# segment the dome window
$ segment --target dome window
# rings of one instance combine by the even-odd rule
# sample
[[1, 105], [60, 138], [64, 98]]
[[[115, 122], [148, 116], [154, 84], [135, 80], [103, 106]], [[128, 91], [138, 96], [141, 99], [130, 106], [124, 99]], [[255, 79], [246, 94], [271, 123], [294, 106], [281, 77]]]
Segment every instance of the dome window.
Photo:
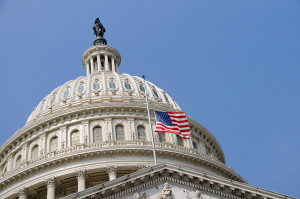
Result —
[[76, 130], [72, 132], [71, 135], [71, 146], [74, 146], [80, 144], [80, 137], [79, 132], [80, 131]]
[[125, 82], [124, 85], [125, 83], [125, 87], [127, 90], [131, 90], [131, 86], [129, 82]]
[[94, 82], [96, 83], [93, 83], [93, 89], [96, 90], [100, 90], [100, 84], [98, 82]]
[[138, 135], [138, 139], [146, 140], [144, 139], [146, 139], [145, 132], [145, 128], [142, 126], [138, 126], [137, 129]]
[[183, 140], [180, 136], [176, 135], [177, 143], [179, 146], [184, 146]]
[[113, 81], [109, 82], [109, 86], [111, 89], [115, 89], [116, 87], [115, 83], [116, 82]]
[[84, 89], [84, 86], [82, 85], [80, 85], [77, 90], [79, 94], [80, 93], [83, 93]]
[[166, 138], [165, 133], [160, 132], [156, 133], [158, 134], [158, 141], [161, 142], [166, 142]]
[[43, 102], [40, 107], [39, 113], [42, 113], [43, 111], [44, 106], [44, 102]]
[[63, 96], [64, 99], [68, 97], [69, 95], [69, 90], [65, 90], [67, 91], [64, 91]]
[[196, 149], [198, 148], [196, 142], [191, 143], [193, 144], [193, 148]]
[[93, 139], [94, 143], [98, 143], [102, 141], [102, 128], [99, 126], [95, 127], [93, 129]]
[[158, 98], [159, 96], [156, 90], [156, 89], [151, 90], [153, 91], [154, 96]]
[[57, 150], [58, 144], [58, 137], [56, 136], [52, 138], [50, 142], [50, 151], [54, 151]]
[[167, 93], [164, 93], [164, 97], [167, 103], [170, 104], [170, 103], [166, 94]]
[[15, 167], [19, 167], [21, 164], [21, 155], [19, 155], [16, 160], [15, 165]]
[[54, 104], [56, 100], [56, 96], [54, 95], [51, 100], [50, 103], [50, 105]]
[[117, 125], [115, 128], [116, 136], [116, 140], [125, 140], [124, 127], [123, 125]]
[[39, 147], [40, 146], [36, 145], [32, 148], [31, 154], [31, 158], [32, 160], [37, 158], [38, 156]]
[[140, 91], [141, 91], [145, 93], [145, 89], [143, 85], [141, 84], [139, 85]]

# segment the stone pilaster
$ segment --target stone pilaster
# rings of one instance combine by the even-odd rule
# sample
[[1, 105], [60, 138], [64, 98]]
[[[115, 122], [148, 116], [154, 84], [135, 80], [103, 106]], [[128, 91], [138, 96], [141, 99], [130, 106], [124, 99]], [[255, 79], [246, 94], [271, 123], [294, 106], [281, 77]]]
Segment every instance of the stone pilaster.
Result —
[[51, 177], [46, 179], [45, 180], [45, 181], [47, 189], [47, 199], [55, 199], [55, 181], [56, 183], [55, 177]]
[[78, 185], [78, 192], [85, 190], [85, 183], [86, 171], [85, 169], [83, 170], [77, 170], [75, 173], [77, 177]]
[[106, 167], [106, 170], [109, 176], [109, 181], [115, 180], [117, 176], [117, 168], [118, 170], [117, 166], [110, 166]]

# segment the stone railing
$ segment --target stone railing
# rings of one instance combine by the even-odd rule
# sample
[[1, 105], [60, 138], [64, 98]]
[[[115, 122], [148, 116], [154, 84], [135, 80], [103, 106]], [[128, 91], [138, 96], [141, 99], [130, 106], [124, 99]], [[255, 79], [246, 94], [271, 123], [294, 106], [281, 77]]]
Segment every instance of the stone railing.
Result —
[[[22, 172], [27, 171], [37, 170], [36, 167], [40, 166], [43, 168], [52, 164], [48, 162], [56, 161], [68, 157], [76, 156], [81, 154], [81, 152], [84, 154], [90, 153], [96, 151], [100, 152], [105, 151], [129, 149], [140, 150], [142, 149], [152, 151], [152, 144], [150, 141], [140, 140], [135, 140], [115, 141], [106, 141], [98, 143], [94, 143], [82, 144], [52, 152], [50, 152], [33, 160], [24, 161], [19, 167], [9, 171], [5, 173], [0, 176], [0, 183], [14, 176], [18, 175]], [[204, 154], [194, 149], [180, 146], [171, 143], [165, 142], [161, 143], [159, 141], [156, 145], [157, 153], [163, 152], [168, 153], [173, 153], [180, 154], [184, 156], [189, 154], [195, 158], [199, 158], [218, 166], [232, 173], [233, 170], [215, 158]]]

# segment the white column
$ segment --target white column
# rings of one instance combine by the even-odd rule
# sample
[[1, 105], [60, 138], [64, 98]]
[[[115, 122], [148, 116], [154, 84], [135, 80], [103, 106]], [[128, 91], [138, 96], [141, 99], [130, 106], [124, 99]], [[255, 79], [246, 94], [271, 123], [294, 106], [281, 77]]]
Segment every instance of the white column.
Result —
[[108, 63], [108, 56], [109, 55], [105, 54], [105, 70], [108, 71], [109, 70]]
[[78, 192], [80, 192], [84, 190], [85, 190], [85, 182], [86, 170], [79, 170], [75, 172], [77, 173], [76, 174], [78, 183]]
[[26, 188], [23, 187], [21, 188], [17, 191], [18, 197], [20, 199], [27, 199], [28, 191]]
[[47, 188], [47, 199], [55, 199], [55, 177], [51, 177], [45, 180], [45, 181]]
[[88, 62], [86, 64], [87, 75], [89, 75], [91, 73], [90, 68]]
[[100, 59], [100, 55], [98, 53], [97, 58], [97, 63], [98, 71], [101, 71], [101, 64]]
[[118, 66], [115, 62], [115, 69], [118, 74], [119, 70], [118, 72]]
[[109, 176], [109, 181], [115, 180], [117, 176], [117, 166], [110, 166], [106, 167], [106, 170]]
[[112, 60], [112, 71], [115, 72], [116, 72], [115, 67], [115, 61], [113, 57]]
[[90, 58], [91, 72], [92, 73], [94, 73], [94, 67], [93, 58]]

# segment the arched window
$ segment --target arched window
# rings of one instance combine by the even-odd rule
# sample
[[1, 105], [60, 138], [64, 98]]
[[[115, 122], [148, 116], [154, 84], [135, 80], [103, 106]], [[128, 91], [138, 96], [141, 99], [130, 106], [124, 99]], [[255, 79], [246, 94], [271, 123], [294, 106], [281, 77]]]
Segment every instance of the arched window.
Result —
[[21, 164], [21, 155], [19, 155], [16, 160], [15, 165], [15, 167], [19, 167]]
[[95, 127], [93, 129], [93, 139], [94, 143], [98, 143], [102, 141], [102, 128], [99, 126]]
[[146, 139], [145, 132], [145, 127], [141, 126], [139, 126], [137, 127], [138, 139], [142, 139], [145, 140]]
[[125, 82], [124, 84], [126, 89], [129, 90], [131, 90], [131, 86], [129, 82]]
[[206, 155], [209, 155], [210, 153], [209, 148], [205, 146], [205, 151]]
[[76, 130], [72, 132], [71, 135], [71, 146], [74, 146], [80, 144], [80, 135], [78, 130]]
[[116, 140], [125, 140], [124, 128], [123, 125], [117, 125], [115, 128], [116, 136]]
[[40, 146], [36, 145], [32, 148], [31, 155], [31, 159], [36, 159], [38, 156], [39, 147]]
[[184, 146], [183, 140], [180, 136], [176, 135], [177, 140], [177, 144], [180, 146]]
[[197, 146], [197, 143], [195, 141], [191, 144], [193, 144], [193, 148], [195, 149], [199, 148]]
[[110, 81], [109, 83], [109, 87], [112, 89], [115, 89], [116, 87], [115, 82], [114, 81]]
[[54, 151], [57, 150], [58, 144], [58, 137], [56, 136], [54, 137], [50, 140], [50, 151]]
[[161, 132], [156, 133], [158, 134], [158, 141], [161, 142], [166, 142], [166, 138], [165, 133]]
[[8, 172], [7, 171], [7, 166], [5, 166], [3, 170], [4, 173]]

